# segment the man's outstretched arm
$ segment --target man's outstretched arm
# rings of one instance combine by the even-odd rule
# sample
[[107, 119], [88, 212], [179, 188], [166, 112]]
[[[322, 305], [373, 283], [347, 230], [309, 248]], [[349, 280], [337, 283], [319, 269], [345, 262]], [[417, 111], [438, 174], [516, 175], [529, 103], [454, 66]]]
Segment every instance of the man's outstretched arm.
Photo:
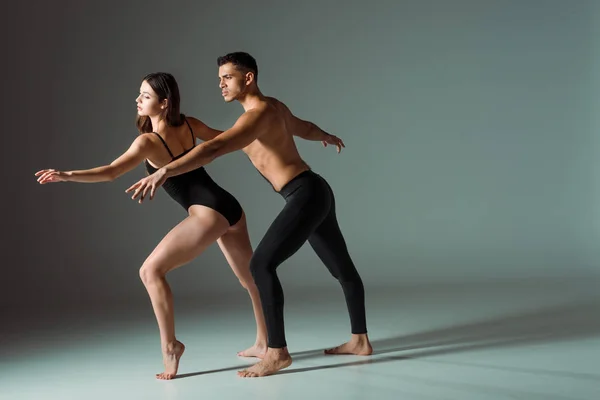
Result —
[[325, 147], [329, 144], [337, 147], [337, 153], [341, 152], [341, 149], [345, 147], [345, 145], [341, 139], [333, 135], [328, 133], [312, 122], [301, 119], [292, 114], [292, 113], [286, 105], [281, 102], [278, 103], [284, 108], [286, 116], [286, 124], [293, 135], [309, 141], [321, 141]]
[[135, 199], [141, 195], [139, 202], [142, 202], [148, 191], [150, 191], [150, 199], [153, 199], [156, 189], [160, 187], [170, 177], [180, 175], [208, 164], [217, 158], [228, 153], [244, 148], [258, 138], [264, 131], [264, 122], [266, 117], [262, 111], [250, 111], [243, 114], [236, 122], [233, 127], [225, 131], [214, 138], [197, 146], [191, 150], [184, 156], [160, 168], [153, 174], [142, 179], [126, 190], [127, 193], [135, 190], [132, 199]]
[[255, 111], [249, 111], [242, 115], [236, 122], [233, 127], [216, 136], [215, 138], [198, 145], [178, 160], [173, 161], [161, 168], [165, 171], [167, 177], [176, 176], [193, 170], [200, 167], [208, 164], [219, 157], [234, 151], [242, 149], [257, 139], [261, 131], [262, 113]]
[[304, 121], [296, 117], [292, 117], [297, 120], [296, 125], [299, 129], [293, 131], [294, 135], [306, 140], [315, 141], [321, 141], [325, 148], [329, 144], [337, 147], [337, 152], [340, 153], [341, 149], [345, 147], [345, 145], [342, 140], [338, 137], [334, 135], [330, 134], [326, 132], [320, 128], [315, 124], [309, 121]]

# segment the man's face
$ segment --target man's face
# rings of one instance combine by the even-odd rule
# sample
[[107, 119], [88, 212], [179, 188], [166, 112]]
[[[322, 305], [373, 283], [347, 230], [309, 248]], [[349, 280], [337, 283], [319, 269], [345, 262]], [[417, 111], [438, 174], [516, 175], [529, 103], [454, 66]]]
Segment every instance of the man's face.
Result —
[[230, 102], [239, 98], [243, 94], [247, 87], [247, 82], [246, 75], [240, 71], [230, 62], [219, 67], [219, 86], [221, 89], [223, 98], [226, 102]]

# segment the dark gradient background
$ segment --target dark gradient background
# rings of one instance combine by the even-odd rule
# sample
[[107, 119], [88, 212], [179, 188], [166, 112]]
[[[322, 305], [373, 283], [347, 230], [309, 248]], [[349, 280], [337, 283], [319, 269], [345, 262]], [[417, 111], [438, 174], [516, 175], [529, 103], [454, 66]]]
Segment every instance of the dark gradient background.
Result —
[[[329, 181], [337, 196], [339, 221], [369, 294], [386, 287], [457, 283], [475, 285], [492, 281], [596, 280], [600, 277], [598, 152], [599, 100], [598, 2], [588, 1], [361, 1], [284, 2], [257, 0], [251, 2], [183, 1], [16, 1], [4, 7], [1, 29], [4, 39], [3, 76], [2, 205], [4, 226], [1, 309], [17, 319], [41, 311], [93, 306], [148, 304], [148, 299], [138, 276], [139, 266], [165, 233], [186, 215], [162, 190], [154, 201], [138, 206], [123, 191], [144, 174], [141, 166], [113, 183], [37, 185], [33, 173], [42, 168], [81, 169], [107, 164], [128, 148], [136, 135], [134, 103], [142, 76], [152, 71], [169, 71], [178, 79], [182, 95], [182, 111], [222, 130], [230, 127], [243, 110], [237, 103], [224, 104], [218, 88], [216, 58], [230, 51], [245, 50], [258, 59], [260, 86], [264, 93], [281, 99], [298, 115], [343, 138], [348, 148], [340, 155], [316, 142], [296, 141], [305, 160]], [[247, 213], [252, 242], [255, 247], [283, 203], [240, 151], [223, 157], [206, 168], [216, 181], [237, 196]], [[244, 294], [216, 245], [191, 264], [168, 275], [177, 299], [214, 303]], [[309, 293], [339, 289], [307, 245], [279, 269], [286, 293]]]

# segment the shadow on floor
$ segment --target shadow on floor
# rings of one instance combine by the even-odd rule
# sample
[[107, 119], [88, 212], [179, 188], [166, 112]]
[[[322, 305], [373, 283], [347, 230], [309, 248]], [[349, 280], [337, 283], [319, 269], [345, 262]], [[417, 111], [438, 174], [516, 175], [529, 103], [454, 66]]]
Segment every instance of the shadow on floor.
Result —
[[[283, 374], [396, 361], [478, 350], [546, 343], [591, 338], [600, 336], [600, 298], [552, 307], [548, 307], [522, 313], [502, 316], [408, 335], [401, 335], [372, 341], [374, 352], [373, 356], [363, 360], [287, 370], [279, 372]], [[575, 374], [571, 372], [558, 373], [555, 371], [529, 370], [521, 368], [522, 372], [557, 374], [589, 379], [600, 380], [600, 375], [588, 374]], [[322, 350], [312, 350], [291, 354], [296, 359], [306, 359], [320, 357], [358, 357], [356, 356], [324, 356]], [[409, 353], [377, 357], [377, 356], [402, 352]]]
[[[284, 370], [278, 374], [286, 374], [414, 359], [432, 356], [465, 352], [476, 350], [546, 343], [568, 340], [592, 338], [600, 335], [600, 299], [593, 299], [508, 315], [407, 335], [401, 335], [372, 341], [374, 355], [363, 360]], [[600, 375], [515, 368], [522, 372], [567, 376], [585, 379], [600, 380]], [[313, 358], [346, 357], [356, 359], [357, 356], [325, 356], [322, 349], [291, 353], [295, 360], [304, 360]], [[222, 372], [233, 371], [246, 368], [248, 364], [178, 375], [177, 379]]]

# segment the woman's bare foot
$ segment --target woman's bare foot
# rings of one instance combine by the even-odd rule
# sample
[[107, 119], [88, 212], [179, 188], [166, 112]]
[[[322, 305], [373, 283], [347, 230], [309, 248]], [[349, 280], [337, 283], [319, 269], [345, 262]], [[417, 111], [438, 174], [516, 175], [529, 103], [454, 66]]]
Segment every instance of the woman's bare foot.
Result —
[[256, 357], [262, 359], [263, 359], [266, 353], [267, 349], [267, 348], [266, 344], [256, 344], [251, 347], [243, 351], [238, 352], [237, 355], [243, 357]]
[[176, 341], [168, 344], [166, 349], [163, 350], [163, 360], [165, 367], [165, 371], [156, 375], [156, 378], [162, 380], [169, 380], [174, 378], [178, 370], [179, 362], [181, 357], [185, 350], [185, 346], [180, 341]]
[[324, 351], [325, 354], [332, 355], [338, 355], [349, 354], [365, 356], [371, 355], [373, 351], [372, 347], [366, 334], [361, 334], [357, 335], [353, 334], [350, 341], [334, 348], [328, 349]]
[[292, 359], [287, 350], [287, 348], [278, 349], [268, 348], [263, 360], [252, 366], [244, 370], [238, 372], [238, 376], [243, 377], [261, 377], [271, 375], [285, 368], [289, 367], [292, 363]]

